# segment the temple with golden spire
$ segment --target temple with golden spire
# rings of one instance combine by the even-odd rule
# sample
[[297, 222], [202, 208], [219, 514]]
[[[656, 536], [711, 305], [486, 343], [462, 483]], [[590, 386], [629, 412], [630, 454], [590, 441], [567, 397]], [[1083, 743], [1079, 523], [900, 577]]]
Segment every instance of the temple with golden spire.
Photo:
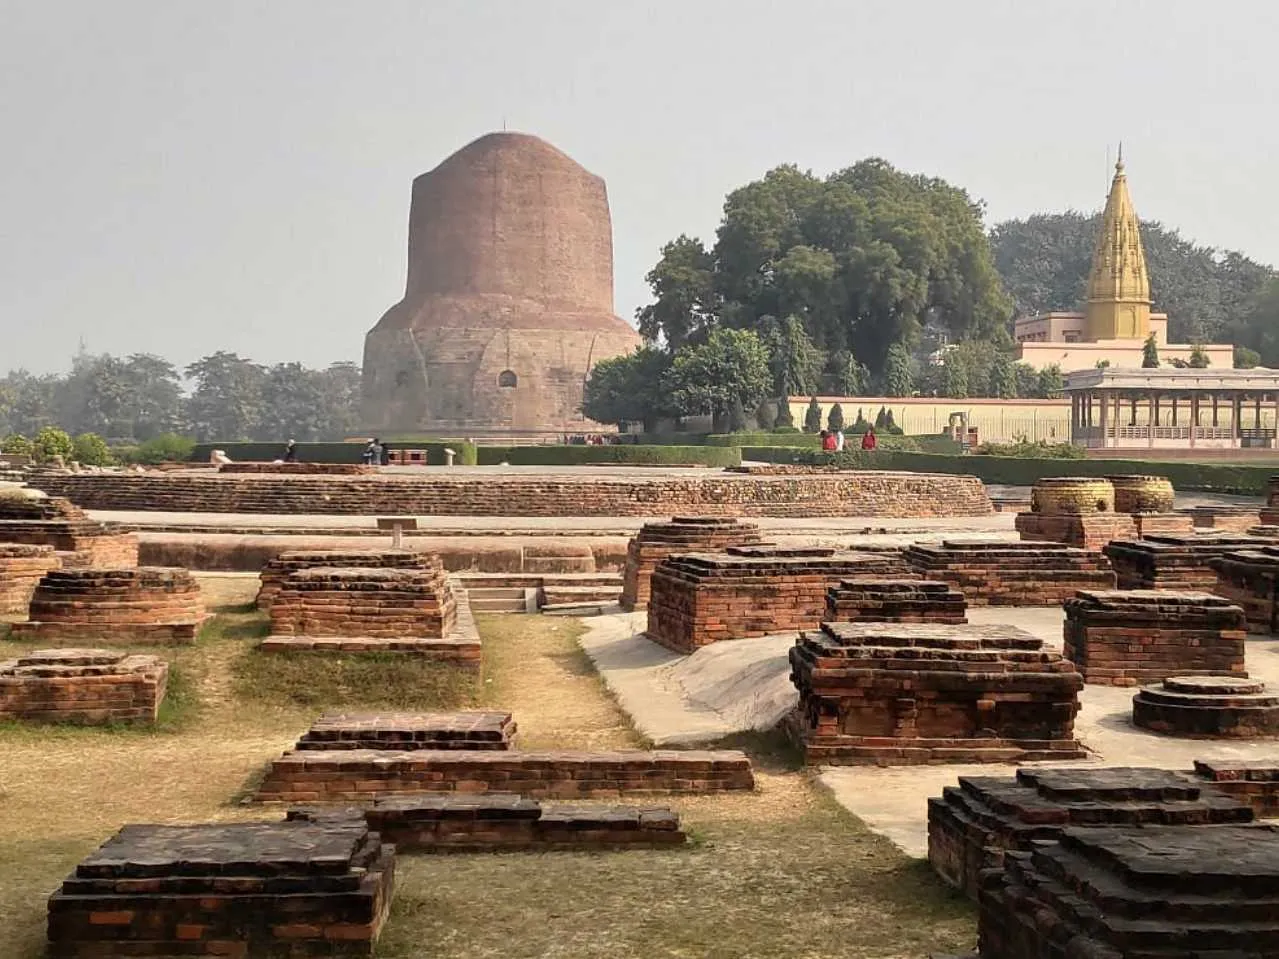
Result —
[[[1091, 264], [1084, 313], [1055, 312], [1017, 319], [1014, 325], [1014, 336], [1019, 346], [1020, 359], [1038, 369], [1056, 365], [1064, 372], [1107, 366], [1118, 368], [1141, 368], [1146, 340], [1153, 334], [1162, 365], [1174, 360], [1189, 360], [1195, 345], [1167, 343], [1167, 314], [1153, 312], [1150, 280], [1140, 233], [1140, 224], [1129, 193], [1121, 145]], [[1233, 349], [1231, 345], [1199, 345], [1211, 368], [1233, 368]]]

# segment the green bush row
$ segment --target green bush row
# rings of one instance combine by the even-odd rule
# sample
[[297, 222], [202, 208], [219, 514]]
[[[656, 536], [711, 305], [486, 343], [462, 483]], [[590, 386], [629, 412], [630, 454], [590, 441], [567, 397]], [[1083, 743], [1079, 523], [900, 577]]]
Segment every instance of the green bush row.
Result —
[[504, 462], [514, 465], [537, 465], [554, 466], [602, 463], [662, 466], [696, 466], [723, 467], [740, 465], [742, 456], [739, 447], [633, 445], [556, 445], [501, 447], [479, 447], [479, 465], [494, 465]]
[[741, 450], [744, 459], [775, 463], [836, 464], [849, 468], [860, 468], [974, 475], [988, 484], [1029, 486], [1045, 476], [1083, 476], [1092, 477], [1125, 474], [1157, 475], [1168, 478], [1176, 489], [1248, 495], [1265, 495], [1269, 478], [1279, 472], [1277, 465], [1228, 464], [1116, 459], [1077, 460], [1043, 459], [974, 455], [945, 455], [884, 449], [867, 453], [857, 450], [838, 455], [797, 449], [790, 450], [765, 447], [746, 447]]
[[[270, 462], [283, 457], [286, 443], [242, 442], [225, 443], [202, 443], [195, 446], [190, 458], [193, 462], [207, 462], [213, 449], [222, 449], [233, 462]], [[346, 464], [360, 464], [366, 442], [304, 442], [296, 444], [299, 462]], [[388, 441], [392, 449], [408, 449], [427, 451], [427, 465], [445, 465], [445, 448], [453, 449], [456, 453], [454, 465], [477, 465], [477, 454], [475, 445], [461, 441], [418, 441], [398, 443]]]
[[[761, 447], [794, 448], [820, 450], [820, 435], [797, 432], [743, 432], [722, 434], [641, 434], [639, 442], [645, 445], [661, 445], [678, 443], [679, 445], [725, 447], [737, 446], [746, 448]], [[881, 433], [877, 435], [879, 448], [899, 448], [941, 453], [958, 453], [961, 445], [949, 436], [942, 434], [929, 434], [909, 436]], [[849, 443], [855, 445], [860, 442], [860, 435], [847, 434]]]

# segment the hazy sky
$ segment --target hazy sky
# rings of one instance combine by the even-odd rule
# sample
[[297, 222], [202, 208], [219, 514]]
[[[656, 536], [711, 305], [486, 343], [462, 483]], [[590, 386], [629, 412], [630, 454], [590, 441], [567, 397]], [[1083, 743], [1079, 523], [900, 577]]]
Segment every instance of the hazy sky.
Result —
[[607, 180], [614, 223], [617, 313], [629, 319], [648, 296], [643, 279], [662, 243], [683, 231], [711, 238], [727, 191], [786, 161], [824, 174], [870, 155], [962, 185], [988, 204], [990, 222], [1043, 210], [1099, 208], [1107, 185], [1106, 148], [1122, 138], [1136, 208], [1194, 239], [1279, 263], [1279, 5], [1267, 0], [1071, 0], [650, 0], [29, 0], [0, 0], [0, 368], [63, 369], [82, 338], [92, 352], [155, 352], [183, 364], [222, 347], [265, 362], [359, 360], [364, 334], [403, 292], [410, 180], [474, 138], [502, 126], [540, 135]]

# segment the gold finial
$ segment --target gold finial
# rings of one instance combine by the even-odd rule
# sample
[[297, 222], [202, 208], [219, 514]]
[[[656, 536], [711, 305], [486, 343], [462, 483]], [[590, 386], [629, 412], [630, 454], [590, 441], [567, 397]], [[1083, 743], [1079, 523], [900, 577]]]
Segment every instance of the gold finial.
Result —
[[1115, 169], [1117, 174], [1121, 174], [1124, 172], [1123, 153], [1123, 144], [1121, 139], [1118, 145], [1118, 152], [1116, 165]]

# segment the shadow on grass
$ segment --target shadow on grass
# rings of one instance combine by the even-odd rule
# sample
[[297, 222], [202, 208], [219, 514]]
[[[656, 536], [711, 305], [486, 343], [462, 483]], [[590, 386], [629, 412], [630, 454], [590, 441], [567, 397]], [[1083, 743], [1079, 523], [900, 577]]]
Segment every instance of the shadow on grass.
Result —
[[270, 623], [266, 615], [256, 611], [251, 605], [241, 611], [233, 612], [229, 610], [242, 610], [240, 607], [227, 607], [228, 612], [219, 612], [202, 627], [198, 640], [203, 643], [217, 642], [225, 640], [238, 641], [262, 639], [269, 634]]
[[804, 769], [803, 755], [801, 750], [780, 726], [769, 730], [738, 732], [709, 743], [704, 748], [713, 749], [734, 749], [743, 751], [750, 757], [754, 766], [761, 771], [773, 773], [796, 772]]

